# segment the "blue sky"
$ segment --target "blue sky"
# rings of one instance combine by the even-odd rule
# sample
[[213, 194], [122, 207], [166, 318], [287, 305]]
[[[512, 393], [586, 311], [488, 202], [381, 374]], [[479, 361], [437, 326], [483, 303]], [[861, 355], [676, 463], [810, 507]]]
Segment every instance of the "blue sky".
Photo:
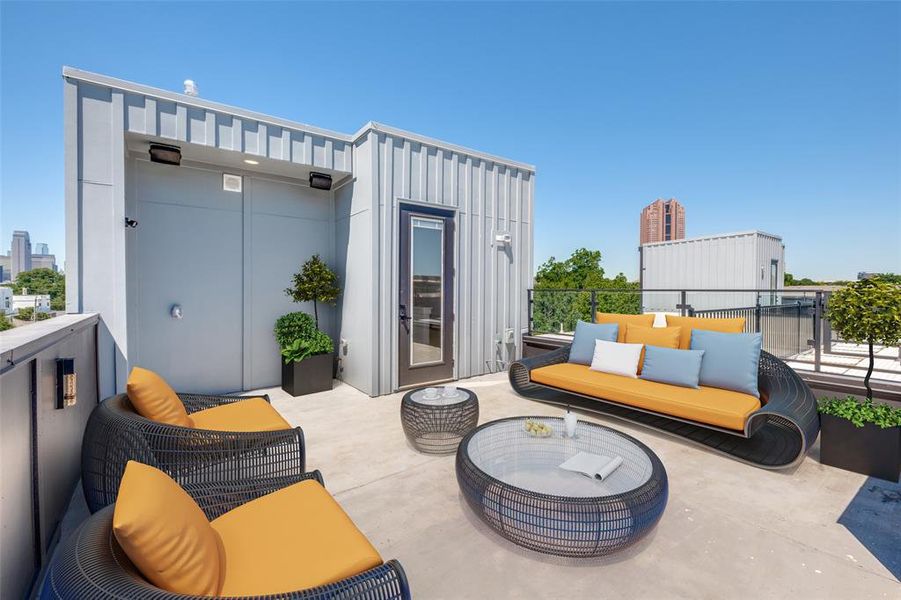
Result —
[[370, 119], [537, 165], [535, 267], [551, 255], [563, 258], [580, 245], [602, 250], [607, 271], [637, 275], [638, 214], [643, 206], [658, 197], [675, 197], [685, 204], [688, 236], [755, 229], [783, 235], [789, 272], [819, 278], [848, 278], [860, 271], [901, 270], [901, 5], [858, 3], [427, 4], [102, 4], [0, 3], [2, 165], [0, 248], [8, 248], [12, 229], [25, 228], [60, 256], [64, 249], [62, 110], [61, 66], [65, 64], [179, 92], [183, 78], [195, 78], [205, 98], [349, 133]]

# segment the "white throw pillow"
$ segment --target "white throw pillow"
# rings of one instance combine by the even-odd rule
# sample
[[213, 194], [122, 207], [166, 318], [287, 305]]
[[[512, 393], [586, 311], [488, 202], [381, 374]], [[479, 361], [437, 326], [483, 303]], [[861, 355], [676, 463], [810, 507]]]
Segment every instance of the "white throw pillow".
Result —
[[589, 368], [592, 370], [630, 377], [637, 378], [637, 372], [643, 344], [637, 344], [610, 342], [602, 340], [596, 340], [594, 353], [592, 362]]

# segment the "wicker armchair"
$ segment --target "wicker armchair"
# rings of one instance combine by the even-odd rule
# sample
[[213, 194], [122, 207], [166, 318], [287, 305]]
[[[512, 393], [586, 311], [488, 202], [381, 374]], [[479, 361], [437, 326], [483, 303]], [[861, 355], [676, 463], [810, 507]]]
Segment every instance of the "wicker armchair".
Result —
[[[119, 485], [127, 462], [133, 460], [153, 466], [165, 472], [183, 486], [198, 483], [241, 481], [262, 477], [297, 476], [305, 471], [304, 437], [301, 428], [256, 432], [224, 432], [173, 426], [152, 421], [137, 414], [124, 393], [105, 400], [93, 410], [85, 429], [82, 447], [82, 485], [89, 510], [95, 512], [115, 501]], [[189, 414], [200, 410], [247, 399], [243, 397], [190, 394], [178, 394]]]
[[759, 467], [773, 469], [788, 468], [800, 462], [817, 438], [820, 426], [816, 400], [811, 390], [791, 368], [782, 361], [767, 352], [761, 352], [758, 373], [758, 385], [763, 405], [748, 417], [743, 431], [736, 431], [687, 420], [557, 388], [532, 381], [530, 373], [534, 369], [568, 361], [570, 345], [555, 350], [514, 362], [509, 368], [509, 379], [514, 390], [522, 396], [553, 404], [577, 406], [583, 409], [609, 415], [683, 438], [736, 459]]
[[[40, 592], [40, 598], [48, 600], [67, 600], [71, 598], [155, 600], [185, 599], [198, 597], [173, 594], [157, 588], [143, 578], [119, 545], [112, 531], [113, 506], [109, 506], [91, 516], [57, 550], [49, 567]], [[411, 598], [408, 581], [399, 562], [391, 560], [377, 567], [340, 581], [319, 587], [276, 596], [281, 599], [323, 600], [333, 598], [386, 600]], [[199, 505], [209, 519], [213, 519], [249, 501], [303, 480], [313, 479], [322, 483], [322, 477], [318, 471], [297, 476], [255, 480], [236, 483], [194, 484], [183, 486]]]

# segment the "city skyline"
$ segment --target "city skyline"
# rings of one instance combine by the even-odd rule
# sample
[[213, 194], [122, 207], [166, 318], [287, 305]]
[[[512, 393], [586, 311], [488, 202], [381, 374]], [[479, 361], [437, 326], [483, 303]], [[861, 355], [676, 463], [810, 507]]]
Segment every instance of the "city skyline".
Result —
[[[155, 49], [130, 43], [138, 35], [151, 35], [154, 9], [146, 4], [57, 6], [51, 11], [24, 3], [2, 7], [3, 128], [6, 147], [40, 148], [40, 152], [4, 153], [0, 239], [5, 246], [14, 227], [30, 229], [64, 256], [61, 66], [67, 64], [179, 92], [184, 78], [196, 80], [202, 97], [341, 131], [352, 131], [370, 119], [419, 131], [431, 136], [537, 165], [534, 267], [553, 255], [562, 259], [581, 246], [602, 250], [605, 271], [638, 277], [634, 218], [647, 199], [677, 197], [691, 208], [692, 236], [745, 230], [780, 231], [788, 247], [787, 270], [815, 279], [853, 279], [858, 271], [901, 271], [901, 178], [896, 167], [901, 161], [901, 57], [896, 27], [901, 11], [898, 4], [667, 4], [533, 5], [514, 31], [504, 32], [504, 6], [484, 5], [476, 23], [454, 7], [313, 5], [280, 9], [278, 15], [342, 21], [350, 34], [348, 44], [335, 53], [316, 53], [317, 86], [311, 95], [307, 73], [292, 61], [288, 39], [266, 50], [224, 47], [212, 56], [201, 50], [216, 42], [215, 32], [236, 20], [253, 25], [272, 17], [272, 8], [235, 5], [230, 15], [210, 16], [201, 5], [186, 3], [171, 35], [187, 40], [183, 59], [160, 61]], [[441, 82], [465, 82], [465, 86], [435, 85], [429, 57], [405, 51], [409, 44], [457, 44], [463, 30], [472, 55], [510, 57], [534, 65], [526, 76], [513, 69], [483, 72], [463, 61], [448, 61]], [[354, 34], [382, 25], [412, 31], [410, 39], [373, 48]], [[374, 76], [385, 63], [405, 75], [404, 92]], [[651, 51], [633, 40], [666, 38], [668, 52]], [[352, 57], [364, 78], [351, 80], [343, 68]], [[321, 48], [330, 42], [326, 33], [311, 31], [310, 43]], [[210, 26], [199, 31], [188, 26], [194, 13]], [[477, 96], [475, 103], [460, 102], [462, 89]], [[250, 62], [255, 69], [235, 71], [232, 65]], [[854, 53], [834, 45], [833, 39], [844, 39]], [[546, 39], [540, 51], [528, 39]], [[12, 50], [26, 45], [38, 50], [26, 53]]]

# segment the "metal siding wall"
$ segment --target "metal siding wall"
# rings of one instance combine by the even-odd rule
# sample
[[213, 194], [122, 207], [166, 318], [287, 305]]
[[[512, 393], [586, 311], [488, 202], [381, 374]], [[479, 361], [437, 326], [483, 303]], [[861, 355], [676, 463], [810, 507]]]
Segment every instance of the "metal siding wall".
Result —
[[[397, 346], [398, 232], [399, 204], [406, 201], [451, 209], [456, 212], [455, 301], [455, 339], [456, 377], [462, 378], [485, 373], [489, 369], [485, 361], [514, 358], [521, 348], [520, 337], [527, 313], [526, 288], [532, 281], [532, 224], [533, 172], [468, 155], [452, 149], [410, 140], [392, 133], [370, 132], [362, 146], [370, 145], [378, 155], [372, 160], [379, 175], [373, 179], [378, 208], [378, 264], [379, 336], [378, 355], [385, 358], [379, 364], [377, 393], [391, 393], [397, 386], [396, 350]], [[497, 230], [510, 232], [514, 238], [509, 252], [493, 247], [493, 234]], [[494, 341], [507, 327], [514, 329], [515, 343], [503, 349]], [[362, 147], [358, 147], [356, 167], [361, 174]]]
[[[769, 282], [760, 280], [760, 266], [765, 264], [768, 269], [770, 257], [778, 259], [781, 255], [781, 241], [773, 237], [756, 233], [744, 233], [730, 236], [705, 238], [644, 246], [644, 273], [643, 284], [645, 289], [751, 289], [766, 288]], [[714, 293], [688, 293], [688, 303], [698, 310], [702, 309], [753, 306], [756, 300], [756, 294]], [[645, 310], [657, 309], [675, 311], [678, 300], [678, 293], [658, 293], [645, 296], [644, 306]]]
[[148, 135], [174, 141], [201, 145], [226, 150], [237, 151], [310, 166], [350, 172], [352, 167], [352, 152], [350, 142], [250, 119], [243, 119], [197, 106], [189, 106], [166, 100], [158, 100], [141, 94], [126, 92], [125, 97], [125, 128], [127, 132]]

